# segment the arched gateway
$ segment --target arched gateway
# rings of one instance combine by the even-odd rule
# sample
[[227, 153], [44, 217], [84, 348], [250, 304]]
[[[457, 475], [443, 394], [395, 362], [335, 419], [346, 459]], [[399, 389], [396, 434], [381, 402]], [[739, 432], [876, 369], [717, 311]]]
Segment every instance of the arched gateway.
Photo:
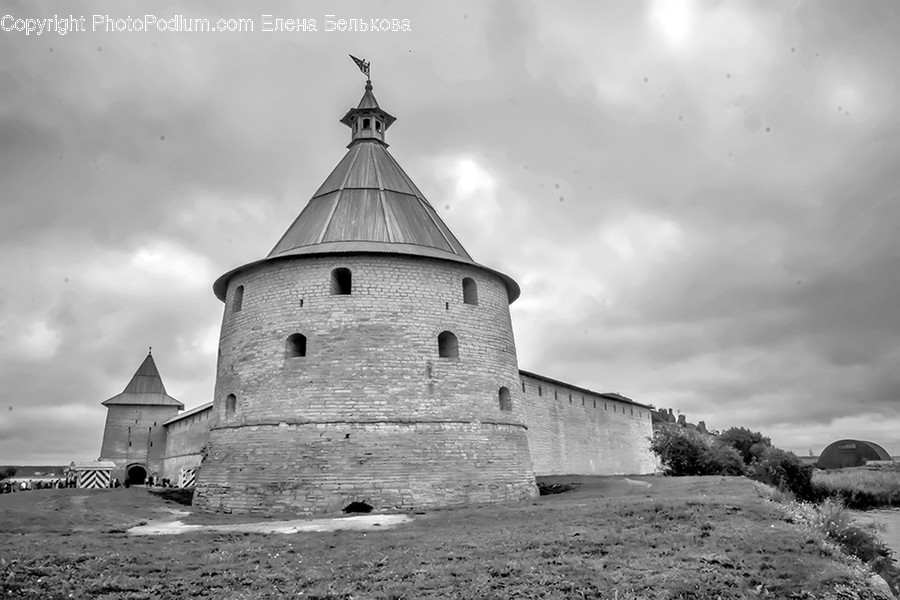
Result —
[[140, 485], [145, 483], [147, 476], [147, 472], [145, 466], [138, 464], [128, 465], [126, 470], [127, 476], [127, 482], [131, 485]]

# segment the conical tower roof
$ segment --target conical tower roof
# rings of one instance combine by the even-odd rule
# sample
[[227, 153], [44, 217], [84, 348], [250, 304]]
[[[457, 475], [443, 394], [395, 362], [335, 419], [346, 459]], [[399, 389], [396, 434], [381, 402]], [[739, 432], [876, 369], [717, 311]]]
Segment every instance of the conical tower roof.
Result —
[[371, 81], [367, 81], [364, 94], [357, 107], [348, 111], [340, 121], [351, 129], [351, 139], [347, 153], [315, 193], [266, 258], [229, 271], [214, 283], [215, 294], [224, 301], [228, 280], [235, 274], [263, 262], [299, 256], [350, 253], [379, 253], [409, 255], [466, 263], [500, 276], [505, 281], [510, 303], [519, 296], [519, 287], [511, 278], [475, 262], [440, 217], [432, 206], [390, 153], [384, 140], [386, 130], [397, 120], [381, 108], [374, 96]]
[[164, 405], [177, 406], [180, 411], [185, 406], [181, 402], [167, 394], [151, 352], [146, 358], [135, 373], [123, 392], [103, 402], [103, 406], [118, 405], [132, 405], [159, 406]]

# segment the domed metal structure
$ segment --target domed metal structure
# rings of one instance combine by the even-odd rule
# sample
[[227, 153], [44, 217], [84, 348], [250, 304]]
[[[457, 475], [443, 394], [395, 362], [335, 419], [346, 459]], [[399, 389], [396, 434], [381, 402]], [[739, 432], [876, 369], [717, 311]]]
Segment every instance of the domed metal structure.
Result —
[[831, 443], [821, 454], [817, 463], [817, 468], [828, 469], [833, 469], [862, 466], [868, 461], [892, 461], [891, 456], [879, 445], [872, 442], [852, 439], [844, 439]]

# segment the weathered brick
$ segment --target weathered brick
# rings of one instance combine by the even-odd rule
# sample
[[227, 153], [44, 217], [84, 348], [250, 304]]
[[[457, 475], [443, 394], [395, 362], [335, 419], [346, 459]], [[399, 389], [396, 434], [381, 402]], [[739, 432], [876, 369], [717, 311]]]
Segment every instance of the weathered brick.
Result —
[[128, 405], [109, 405], [100, 454], [100, 460], [110, 460], [116, 463], [116, 468], [111, 475], [123, 482], [127, 479], [127, 469], [133, 466], [139, 466], [145, 469], [147, 475], [160, 475], [163, 470], [163, 458], [165, 454], [166, 433], [162, 423], [177, 414], [176, 406]]
[[523, 373], [520, 377], [525, 388], [524, 403], [530, 450], [536, 475], [586, 474], [591, 475], [635, 474], [653, 473], [657, 463], [649, 448], [649, 443], [652, 436], [652, 421], [649, 407], [617, 400], [573, 386], [535, 378]]
[[[470, 265], [398, 255], [310, 256], [263, 263], [234, 277], [228, 285], [208, 455], [201, 472], [195, 503], [207, 509], [240, 512], [295, 510], [312, 512], [337, 511], [352, 502], [365, 502], [377, 508], [414, 508], [529, 498], [536, 494], [526, 433], [506, 286], [497, 275]], [[353, 287], [351, 295], [331, 295], [331, 269], [350, 268]], [[459, 358], [438, 357], [438, 334], [450, 330], [458, 338]], [[306, 357], [286, 357], [286, 339], [295, 332], [306, 336]], [[462, 278], [474, 278], [478, 287], [478, 305], [463, 304]], [[511, 390], [513, 410], [501, 410], [498, 396], [501, 385]], [[242, 284], [244, 291], [241, 311], [230, 311], [234, 290]], [[229, 393], [237, 397], [237, 410], [228, 414], [225, 404]]]

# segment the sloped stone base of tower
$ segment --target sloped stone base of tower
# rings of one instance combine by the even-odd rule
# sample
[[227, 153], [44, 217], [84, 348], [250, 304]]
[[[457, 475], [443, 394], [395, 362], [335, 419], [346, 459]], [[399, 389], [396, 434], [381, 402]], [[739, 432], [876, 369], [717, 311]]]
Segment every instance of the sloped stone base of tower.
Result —
[[258, 513], [296, 512], [337, 514], [353, 502], [365, 503], [377, 510], [409, 510], [529, 499], [538, 496], [524, 426], [504, 423], [422, 422], [414, 423], [341, 423], [250, 425], [212, 429], [209, 452], [203, 464], [193, 504], [209, 512]]

